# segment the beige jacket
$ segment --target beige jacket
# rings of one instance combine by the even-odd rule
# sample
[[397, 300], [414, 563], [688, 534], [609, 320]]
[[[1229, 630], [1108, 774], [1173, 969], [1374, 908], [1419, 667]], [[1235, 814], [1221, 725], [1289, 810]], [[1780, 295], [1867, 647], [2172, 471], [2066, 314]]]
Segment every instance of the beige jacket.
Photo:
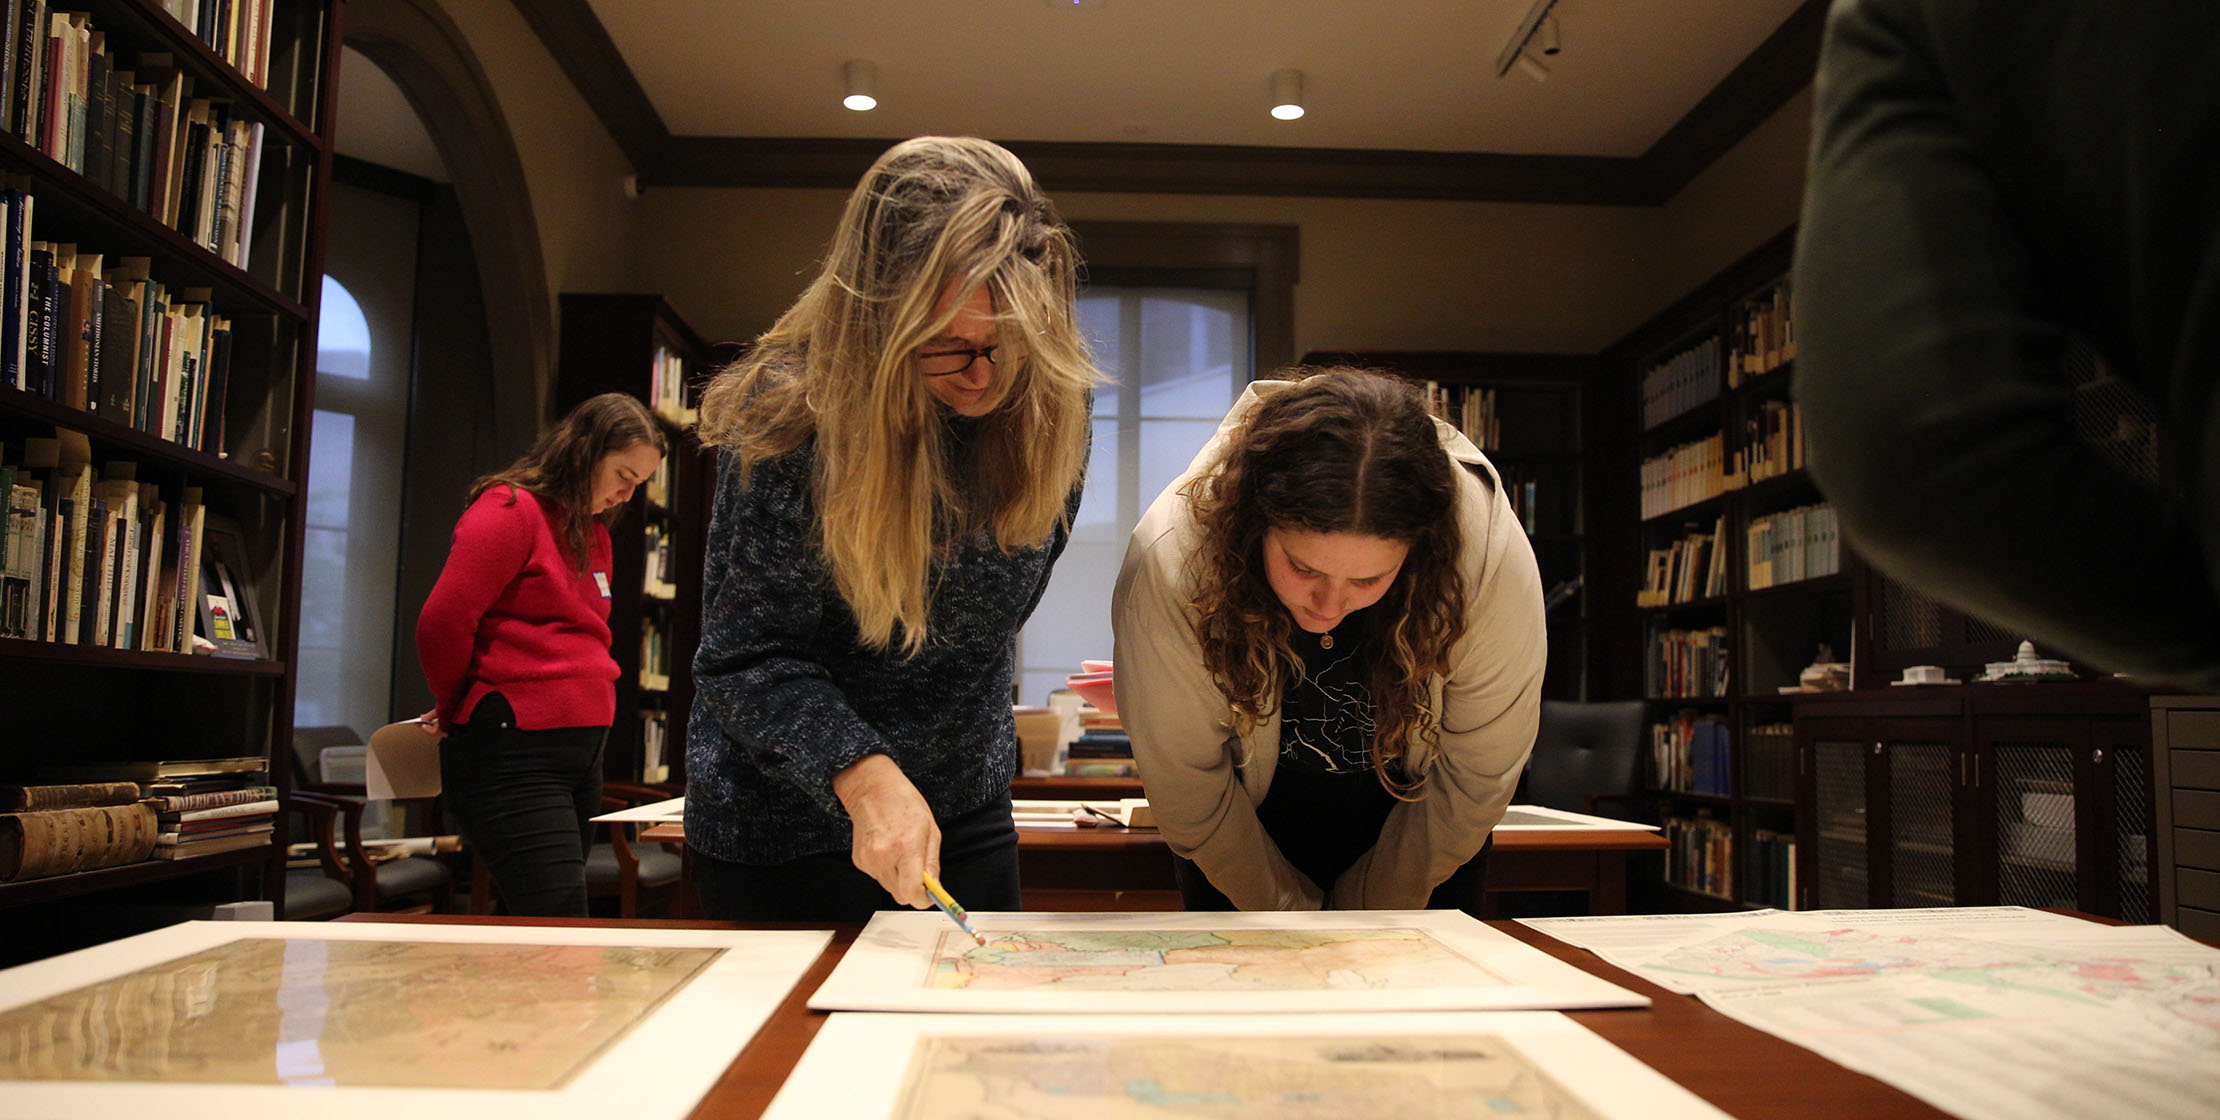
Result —
[[1393, 807], [1375, 844], [1324, 893], [1294, 868], [1264, 831], [1256, 814], [1276, 770], [1280, 722], [1276, 713], [1242, 740], [1239, 758], [1226, 748], [1232, 709], [1205, 673], [1194, 632], [1187, 564], [1196, 530], [1179, 489], [1216, 455], [1230, 428], [1262, 398], [1293, 383], [1253, 383], [1191, 466], [1156, 499], [1133, 532], [1113, 596], [1115, 691], [1145, 789], [1169, 847], [1191, 860], [1241, 909], [1423, 909], [1433, 889], [1476, 854], [1507, 806], [1535, 736], [1547, 646], [1541, 588], [1533, 553], [1492, 466], [1464, 436], [1437, 420], [1444, 452], [1498, 480], [1492, 495], [1470, 470], [1458, 470], [1469, 617], [1448, 677], [1433, 683], [1434, 705], [1442, 717], [1440, 749], [1426, 768], [1422, 798]]

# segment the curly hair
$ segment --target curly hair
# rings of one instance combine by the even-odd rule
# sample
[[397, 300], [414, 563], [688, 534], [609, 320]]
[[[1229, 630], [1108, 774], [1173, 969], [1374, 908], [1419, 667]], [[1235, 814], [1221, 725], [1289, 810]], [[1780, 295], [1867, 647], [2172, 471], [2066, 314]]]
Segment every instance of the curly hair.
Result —
[[1429, 679], [1447, 672], [1452, 648], [1464, 632], [1466, 594], [1460, 566], [1457, 465], [1442, 448], [1433, 421], [1413, 387], [1396, 379], [1349, 367], [1284, 371], [1295, 387], [1263, 398], [1226, 439], [1218, 456], [1183, 488], [1201, 539], [1189, 561], [1195, 623], [1205, 669], [1232, 707], [1234, 736], [1239, 739], [1278, 708], [1284, 684], [1302, 665], [1292, 645], [1292, 616], [1267, 581], [1263, 539], [1268, 528], [1359, 534], [1405, 543], [1409, 552], [1386, 593], [1360, 616], [1359, 648], [1375, 651], [1363, 673], [1376, 706], [1371, 762], [1379, 781], [1397, 798], [1415, 799], [1423, 785], [1425, 763], [1439, 745], [1439, 716], [1431, 703]]
[[[954, 542], [986, 529], [1003, 550], [1040, 545], [1054, 532], [1085, 466], [1093, 366], [1073, 313], [1079, 260], [1073, 237], [1019, 160], [1000, 146], [976, 138], [918, 137], [886, 151], [853, 190], [820, 272], [778, 322], [704, 390], [698, 434], [705, 443], [730, 449], [743, 480], [755, 463], [814, 439], [819, 541], [835, 585], [853, 613], [864, 644], [913, 654], [925, 646], [932, 562]], [[935, 316], [941, 295], [951, 285], [990, 292], [1006, 357], [997, 366], [1008, 387], [960, 456], [951, 456], [939, 436], [941, 407], [914, 367], [915, 350], [947, 326], [954, 309]]]
[[[668, 438], [643, 403], [625, 393], [610, 392], [588, 398], [539, 436], [530, 450], [507, 467], [476, 479], [469, 488], [466, 505], [492, 486], [506, 484], [522, 488], [551, 503], [559, 521], [561, 543], [567, 560], [583, 575], [589, 558], [593, 477], [595, 468], [605, 456], [649, 443], [661, 454], [668, 454]], [[598, 516], [604, 524], [613, 524], [625, 509], [621, 505]]]

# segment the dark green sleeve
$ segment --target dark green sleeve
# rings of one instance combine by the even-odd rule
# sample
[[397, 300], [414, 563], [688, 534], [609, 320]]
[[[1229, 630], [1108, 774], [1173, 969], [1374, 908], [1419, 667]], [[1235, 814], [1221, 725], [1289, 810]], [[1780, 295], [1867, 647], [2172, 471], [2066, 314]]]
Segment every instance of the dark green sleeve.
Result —
[[2030, 222], [1998, 186], [2034, 169], [1990, 167], [1996, 149], [1981, 128], [2001, 103], [1968, 104], [1961, 74], [1946, 75], [1959, 27], [1939, 31], [1920, 0], [1842, 0], [1831, 11], [1816, 94], [1813, 146], [1795, 272], [1799, 341], [1795, 390], [1804, 411], [1811, 469], [1855, 548], [1881, 570], [1924, 592], [2106, 669], [2203, 686], [2220, 686], [2220, 604], [2187, 507], [2156, 486], [2113, 467], [2074, 436], [2070, 387], [2058, 369], [2062, 331], [2045, 307], [2055, 294], [2032, 263], [2045, 254], [2027, 239], [2065, 234]]

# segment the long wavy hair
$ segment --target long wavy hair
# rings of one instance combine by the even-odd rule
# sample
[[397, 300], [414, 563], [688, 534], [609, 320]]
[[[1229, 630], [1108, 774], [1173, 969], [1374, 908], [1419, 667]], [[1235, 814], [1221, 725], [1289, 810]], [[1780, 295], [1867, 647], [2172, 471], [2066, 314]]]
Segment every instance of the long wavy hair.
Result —
[[1205, 669], [1232, 707], [1235, 741], [1277, 710], [1285, 683], [1302, 669], [1292, 640], [1293, 617], [1269, 585], [1263, 541], [1267, 529], [1361, 534], [1405, 543], [1409, 553], [1386, 593], [1361, 615], [1356, 648], [1371, 651], [1362, 672], [1376, 707], [1370, 762], [1381, 783], [1398, 798], [1416, 799], [1441, 732], [1429, 689], [1430, 678], [1447, 673], [1453, 647], [1464, 632], [1466, 592], [1459, 565], [1463, 539], [1457, 515], [1458, 467], [1442, 447], [1433, 421], [1413, 387], [1393, 378], [1346, 367], [1286, 370], [1295, 387], [1263, 397], [1226, 440], [1217, 459], [1182, 488], [1199, 530], [1199, 545], [1189, 560], [1197, 631]]
[[[970, 138], [922, 137], [900, 143], [882, 155], [851, 194], [821, 270], [798, 299], [740, 360], [717, 375], [702, 395], [700, 439], [733, 453], [743, 481], [754, 464], [815, 438], [814, 490], [821, 553], [866, 645], [913, 655], [926, 645], [933, 561], [983, 530], [1006, 552], [1048, 541], [1084, 468], [1088, 431], [1088, 394], [1096, 375], [1073, 314], [1078, 260], [1072, 235], [1016, 156], [991, 142]], [[998, 321], [1003, 398], [967, 441], [946, 442], [943, 408], [915, 367], [914, 352], [950, 324], [955, 308], [933, 314], [949, 286], [989, 291]]]
[[[506, 467], [474, 480], [467, 496], [471, 502], [491, 486], [505, 484], [526, 489], [549, 505], [558, 522], [559, 540], [574, 570], [583, 574], [588, 564], [591, 525], [597, 518], [591, 511], [594, 469], [605, 456], [646, 442], [662, 454], [668, 454], [668, 439], [643, 403], [626, 393], [604, 393], [583, 401], [553, 426], [542, 431], [529, 451]], [[605, 524], [614, 524], [626, 507], [621, 505], [597, 516]]]

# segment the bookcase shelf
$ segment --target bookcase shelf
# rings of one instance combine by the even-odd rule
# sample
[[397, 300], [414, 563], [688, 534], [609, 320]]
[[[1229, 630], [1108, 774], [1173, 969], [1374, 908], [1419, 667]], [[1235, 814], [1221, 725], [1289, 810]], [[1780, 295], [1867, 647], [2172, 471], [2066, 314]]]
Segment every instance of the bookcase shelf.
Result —
[[53, 663], [145, 669], [167, 672], [266, 677], [284, 677], [288, 671], [286, 662], [264, 659], [222, 658], [213, 656], [131, 650], [0, 637], [0, 659], [35, 659]]
[[[1634, 576], [1636, 586], [1603, 592], [1626, 597], [1613, 632], [1644, 650], [1643, 691], [1650, 695], [1654, 732], [1670, 745], [1654, 749], [1646, 785], [1670, 832], [1680, 828], [1705, 849], [1701, 884], [1668, 881], [1660, 898], [1670, 907], [1705, 908], [1786, 904], [1797, 812], [1783, 763], [1790, 703], [1772, 690], [1795, 683], [1824, 643], [1840, 658], [1851, 650], [1853, 582], [1842, 570], [1842, 549], [1826, 554], [1824, 516], [1808, 511], [1821, 499], [1801, 466], [1800, 433], [1788, 395], [1793, 355], [1792, 309], [1786, 279], [1794, 231], [1786, 231], [1615, 346], [1607, 361], [1628, 372], [1633, 451], [1646, 504], [1677, 501], [1679, 506], [1635, 520], [1636, 563], [1617, 565]], [[1717, 696], [1658, 697], [1655, 682], [1666, 671], [1689, 675]], [[1663, 753], [1696, 777], [1667, 781], [1659, 774]], [[1697, 784], [1708, 792], [1664, 787]]]
[[[330, 179], [330, 104], [344, 5], [328, 0], [239, 0], [220, 9], [165, 0], [82, 0], [68, 5], [7, 5], [10, 17], [28, 9], [60, 22], [36, 28], [41, 63], [0, 87], [0, 174], [5, 176], [8, 300], [0, 340], [0, 465], [31, 502], [7, 521], [35, 527], [39, 544], [12, 553], [0, 606], [30, 607], [30, 614], [0, 613], [0, 665], [13, 732], [0, 739], [0, 784], [39, 784], [44, 765], [246, 756], [268, 760], [268, 783], [289, 788], [293, 705], [324, 200]], [[0, 883], [0, 964], [77, 946], [56, 938], [126, 934], [117, 922], [161, 922], [216, 903], [282, 895], [282, 836], [245, 849]], [[81, 592], [78, 641], [46, 638], [48, 566], [69, 556], [117, 574]], [[139, 513], [132, 521], [73, 500], [74, 526], [102, 525], [89, 547], [45, 550], [60, 519], [60, 482], [82, 471], [96, 498]], [[256, 658], [222, 658], [176, 651], [176, 638], [205, 632], [208, 617], [252, 623]], [[161, 567], [189, 538], [180, 525], [196, 503], [207, 518], [191, 533], [202, 559], [184, 571], [221, 569], [224, 600], [196, 602], [189, 583]], [[64, 144], [42, 127], [50, 93], [76, 110]], [[46, 41], [83, 63], [47, 72]], [[102, 603], [112, 623], [105, 635], [83, 611]], [[166, 222], [153, 188], [185, 204]], [[186, 25], [203, 14], [225, 21], [201, 34]], [[8, 59], [15, 62], [23, 26], [10, 26]], [[155, 589], [172, 591], [172, 614], [162, 614]], [[64, 247], [76, 253], [76, 272], [61, 272]], [[154, 501], [175, 518], [158, 523], [148, 514]], [[148, 635], [167, 633], [173, 649], [155, 649]], [[84, 300], [72, 307], [54, 280]], [[167, 120], [157, 134], [136, 125]]]
[[732, 349], [705, 343], [659, 295], [565, 293], [561, 298], [558, 412], [602, 392], [626, 392], [647, 403], [665, 425], [670, 450], [657, 484], [635, 512], [613, 528], [612, 586], [629, 590], [613, 597], [610, 623], [618, 668], [616, 720], [607, 742], [604, 771], [611, 780], [682, 783], [687, 719], [692, 703], [691, 655], [697, 641], [701, 608], [701, 576], [716, 470], [714, 453], [701, 448], [691, 433], [692, 412], [705, 376], [733, 356]]
[[72, 899], [137, 886], [155, 884], [204, 872], [231, 869], [254, 869], [258, 865], [280, 858], [283, 851], [275, 846], [251, 847], [181, 860], [151, 860], [120, 866], [14, 882], [0, 882], [0, 907], [14, 907]]

